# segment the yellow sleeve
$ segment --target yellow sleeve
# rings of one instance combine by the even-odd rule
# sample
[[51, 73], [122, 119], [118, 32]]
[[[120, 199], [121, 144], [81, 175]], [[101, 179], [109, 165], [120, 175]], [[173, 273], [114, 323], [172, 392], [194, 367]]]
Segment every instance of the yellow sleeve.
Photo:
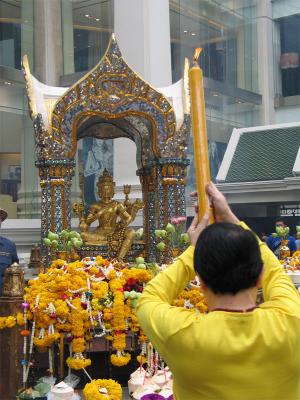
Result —
[[138, 302], [136, 311], [138, 319], [143, 329], [153, 344], [156, 349], [160, 352], [164, 343], [167, 341], [170, 336], [183, 329], [186, 324], [190, 322], [191, 312], [182, 308], [172, 306], [173, 301], [177, 298], [180, 293], [195, 276], [193, 265], [193, 261], [194, 247], [190, 246], [176, 261], [153, 279], [147, 284]]
[[[258, 238], [259, 245], [264, 268], [263, 273], [262, 285], [264, 302], [260, 307], [263, 308], [277, 308], [294, 315], [300, 315], [300, 297], [292, 281], [287, 275], [278, 259], [265, 243]], [[241, 222], [240, 224], [244, 229], [249, 229], [245, 223]]]

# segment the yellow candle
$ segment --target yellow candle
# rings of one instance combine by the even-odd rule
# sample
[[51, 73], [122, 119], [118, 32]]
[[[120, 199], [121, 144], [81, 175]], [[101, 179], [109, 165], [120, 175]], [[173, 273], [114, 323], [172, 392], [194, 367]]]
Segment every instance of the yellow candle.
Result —
[[[207, 209], [207, 197], [205, 189], [207, 183], [211, 181], [210, 172], [209, 159], [206, 126], [205, 105], [203, 81], [203, 75], [202, 70], [197, 63], [197, 59], [202, 49], [196, 49], [193, 64], [189, 71], [189, 80], [190, 88], [191, 106], [192, 128], [193, 136], [195, 175], [196, 179], [196, 186], [198, 194], [199, 220], [203, 217]], [[210, 223], [214, 222], [213, 214], [211, 211], [210, 219]]]

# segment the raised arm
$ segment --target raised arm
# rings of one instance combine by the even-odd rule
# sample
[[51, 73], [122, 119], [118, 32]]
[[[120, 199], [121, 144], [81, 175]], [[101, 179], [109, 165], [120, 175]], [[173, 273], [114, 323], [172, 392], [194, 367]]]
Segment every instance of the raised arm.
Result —
[[177, 332], [187, 324], [190, 319], [191, 313], [186, 310], [172, 306], [172, 304], [182, 290], [187, 286], [188, 282], [194, 278], [195, 274], [193, 266], [193, 261], [194, 247], [190, 246], [177, 260], [176, 262], [160, 273], [148, 283], [143, 293], [138, 302], [137, 309], [137, 313], [138, 319], [143, 329], [155, 347], [159, 351], [163, 351], [163, 344], [167, 341], [169, 337]]
[[261, 306], [262, 308], [275, 307], [281, 309], [284, 311], [300, 317], [300, 297], [292, 281], [287, 275], [278, 259], [268, 247], [266, 244], [258, 239], [262, 258], [264, 266], [262, 285], [264, 302]]
[[95, 205], [91, 205], [89, 212], [86, 219], [86, 223], [88, 226], [92, 224], [98, 218], [98, 214], [100, 210], [99, 211], [99, 206]]
[[[264, 300], [265, 302], [260, 306], [265, 308], [270, 307], [277, 307], [287, 312], [299, 315], [300, 317], [300, 297], [289, 277], [288, 277], [279, 261], [267, 245], [258, 238], [259, 245], [264, 266], [264, 270], [262, 283]], [[211, 198], [216, 216], [216, 221], [229, 222], [242, 225], [245, 229], [249, 229], [246, 224], [240, 222], [236, 216], [232, 212], [225, 198], [212, 183], [207, 186], [207, 192]]]
[[128, 213], [123, 205], [124, 204], [119, 203], [118, 206], [118, 213], [121, 219], [123, 225], [128, 226], [132, 220], [131, 215]]
[[188, 231], [192, 244], [182, 255], [178, 257], [177, 261], [150, 281], [147, 285], [138, 303], [137, 310], [137, 316], [142, 327], [156, 348], [164, 355], [164, 349], [163, 344], [167, 341], [169, 337], [175, 334], [180, 330], [187, 326], [193, 320], [193, 315], [187, 310], [172, 306], [172, 304], [180, 293], [195, 276], [194, 265], [193, 267], [194, 246], [195, 240], [207, 225], [209, 220], [209, 213], [207, 212], [204, 218], [198, 224], [198, 216], [196, 215]]

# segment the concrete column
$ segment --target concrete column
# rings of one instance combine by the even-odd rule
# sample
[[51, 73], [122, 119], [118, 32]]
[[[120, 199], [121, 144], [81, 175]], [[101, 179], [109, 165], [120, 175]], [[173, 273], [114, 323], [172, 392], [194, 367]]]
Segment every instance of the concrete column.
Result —
[[31, 66], [34, 67], [34, 33], [33, 35], [34, 29], [33, 27], [34, 23], [34, 7], [33, 0], [27, 0], [26, 2], [22, 2], [22, 14], [21, 35], [21, 49], [22, 55], [26, 54], [28, 57]]
[[237, 32], [237, 87], [241, 88], [245, 88], [245, 51], [244, 34], [244, 30], [240, 27]]
[[61, 0], [34, 0], [34, 19], [35, 23], [34, 27], [35, 39], [35, 74], [37, 78], [47, 85], [59, 86], [59, 80], [61, 75], [63, 75], [63, 48], [61, 14]]
[[280, 24], [278, 20], [274, 22], [273, 31], [273, 35], [274, 67], [274, 87], [275, 97], [282, 95], [282, 80], [280, 64], [281, 47], [280, 32]]
[[169, 0], [114, 0], [114, 29], [119, 44], [124, 57], [130, 66], [143, 78], [155, 87], [163, 87], [172, 84], [171, 63], [170, 30], [169, 11]]
[[62, 0], [62, 16], [63, 22], [62, 26], [63, 42], [63, 54], [64, 70], [64, 74], [69, 74], [74, 73], [74, 45], [73, 22], [73, 10], [72, 6], [73, 4], [71, 0]]
[[[114, 0], [114, 31], [122, 53], [126, 61], [134, 71], [156, 88], [172, 85], [171, 54], [170, 33], [169, 0]], [[116, 182], [117, 190], [117, 196], [122, 197], [122, 190], [123, 184], [140, 185], [139, 179], [136, 175], [136, 147], [134, 143], [127, 139], [121, 138], [114, 141], [114, 178]]]
[[261, 111], [261, 122], [266, 125], [274, 123], [275, 118], [274, 99], [275, 94], [274, 91], [274, 65], [273, 42], [269, 40], [273, 37], [272, 4], [271, 0], [260, 0], [257, 5], [257, 24], [259, 45], [258, 48], [258, 54], [259, 92], [263, 95]]
[[17, 211], [18, 218], [37, 218], [40, 216], [41, 198], [41, 192], [39, 182], [38, 171], [34, 164], [35, 156], [35, 145], [32, 121], [28, 115], [23, 115], [23, 134], [21, 138], [21, 186], [18, 192], [18, 199], [17, 203], [18, 207], [18, 213]]

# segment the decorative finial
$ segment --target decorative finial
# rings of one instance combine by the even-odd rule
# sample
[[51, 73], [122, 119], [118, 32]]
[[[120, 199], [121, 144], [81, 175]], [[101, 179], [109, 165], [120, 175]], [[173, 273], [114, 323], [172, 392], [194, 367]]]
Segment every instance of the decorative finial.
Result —
[[113, 182], [113, 178], [112, 177], [109, 173], [107, 169], [105, 168], [103, 173], [99, 178], [98, 183], [98, 187], [102, 186], [103, 185], [108, 184], [115, 185], [115, 182]]

